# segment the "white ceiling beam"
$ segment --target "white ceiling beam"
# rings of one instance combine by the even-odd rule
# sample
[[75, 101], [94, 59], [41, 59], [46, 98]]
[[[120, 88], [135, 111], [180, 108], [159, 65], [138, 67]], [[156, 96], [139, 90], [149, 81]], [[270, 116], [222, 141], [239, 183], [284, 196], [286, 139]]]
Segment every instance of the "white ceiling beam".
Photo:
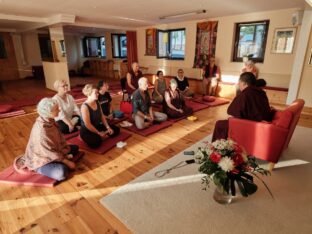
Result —
[[127, 27], [114, 25], [104, 24], [94, 23], [90, 23], [78, 21], [78, 23], [76, 20], [75, 24], [72, 25], [75, 26], [87, 27], [96, 28], [110, 29], [123, 30], [136, 30], [136, 27]]
[[14, 21], [31, 22], [46, 23], [48, 22], [48, 18], [40, 17], [35, 17], [25, 16], [17, 15], [1, 14], [0, 12], [0, 20], [10, 20]]

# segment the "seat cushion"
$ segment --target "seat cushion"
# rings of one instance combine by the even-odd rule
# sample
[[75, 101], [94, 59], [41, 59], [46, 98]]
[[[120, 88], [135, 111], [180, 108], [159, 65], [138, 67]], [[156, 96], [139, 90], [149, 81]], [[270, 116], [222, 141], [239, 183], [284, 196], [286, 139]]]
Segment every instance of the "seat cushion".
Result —
[[276, 111], [273, 118], [272, 123], [273, 124], [277, 126], [285, 128], [289, 128], [289, 126], [293, 117], [293, 113], [292, 112], [288, 110], [283, 110], [285, 111]]
[[205, 96], [201, 99], [205, 102], [213, 102], [217, 99], [215, 97], [211, 96]]
[[11, 111], [12, 109], [13, 111], [13, 106], [12, 105], [2, 104], [4, 105], [0, 105], [0, 113], [6, 113]]

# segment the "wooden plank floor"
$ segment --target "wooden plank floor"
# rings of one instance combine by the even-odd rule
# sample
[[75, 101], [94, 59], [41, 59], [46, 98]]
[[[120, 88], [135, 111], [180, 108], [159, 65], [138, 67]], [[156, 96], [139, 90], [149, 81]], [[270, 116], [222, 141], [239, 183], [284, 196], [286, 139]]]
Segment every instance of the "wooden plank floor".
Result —
[[[135, 134], [127, 140], [128, 144], [124, 150], [115, 148], [103, 155], [86, 152], [85, 156], [78, 164], [76, 170], [71, 178], [52, 188], [41, 188], [17, 186], [0, 185], [0, 233], [49, 233], [53, 232], [66, 233], [127, 233], [131, 232], [124, 225], [99, 203], [100, 198], [108, 194], [188, 147], [212, 132], [216, 120], [226, 118], [227, 105], [211, 108], [195, 113], [199, 120], [195, 122], [183, 120], [166, 129], [152, 135], [147, 138]], [[0, 120], [0, 171], [10, 165], [15, 157], [24, 152], [33, 122], [37, 116], [36, 112], [23, 116]], [[312, 127], [312, 118], [304, 118], [299, 121], [301, 126]], [[115, 105], [119, 104], [120, 96], [113, 99]], [[44, 88], [38, 84], [37, 88]], [[36, 93], [36, 88], [31, 91]]]

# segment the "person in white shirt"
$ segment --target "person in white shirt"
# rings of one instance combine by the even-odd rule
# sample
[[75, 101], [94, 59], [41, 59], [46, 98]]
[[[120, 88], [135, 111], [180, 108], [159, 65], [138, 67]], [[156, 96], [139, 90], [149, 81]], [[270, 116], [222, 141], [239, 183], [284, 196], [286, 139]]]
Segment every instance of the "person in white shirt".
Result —
[[59, 114], [58, 115], [55, 119], [56, 122], [60, 130], [63, 134], [68, 134], [76, 131], [79, 129], [76, 127], [80, 126], [80, 119], [81, 113], [80, 115], [80, 110], [75, 102], [73, 97], [69, 94], [68, 93], [69, 89], [68, 88], [68, 84], [63, 80], [56, 80], [54, 84], [54, 88], [57, 90], [57, 94], [53, 97], [58, 103], [60, 110]]

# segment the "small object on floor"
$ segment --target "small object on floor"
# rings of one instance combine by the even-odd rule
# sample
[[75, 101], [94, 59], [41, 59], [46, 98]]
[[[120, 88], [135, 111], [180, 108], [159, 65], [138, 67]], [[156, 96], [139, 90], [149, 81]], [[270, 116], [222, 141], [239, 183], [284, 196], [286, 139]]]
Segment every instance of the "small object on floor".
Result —
[[196, 121], [197, 119], [197, 117], [195, 116], [190, 116], [186, 118], [191, 121]]
[[131, 127], [133, 124], [127, 121], [123, 121], [120, 123], [120, 127], [127, 128], [127, 127]]
[[151, 100], [151, 104], [155, 104], [157, 102], [155, 100]]
[[116, 145], [117, 148], [122, 148], [127, 145], [127, 143], [122, 141], [119, 141]]
[[196, 153], [193, 151], [184, 151], [184, 155], [194, 155]]

